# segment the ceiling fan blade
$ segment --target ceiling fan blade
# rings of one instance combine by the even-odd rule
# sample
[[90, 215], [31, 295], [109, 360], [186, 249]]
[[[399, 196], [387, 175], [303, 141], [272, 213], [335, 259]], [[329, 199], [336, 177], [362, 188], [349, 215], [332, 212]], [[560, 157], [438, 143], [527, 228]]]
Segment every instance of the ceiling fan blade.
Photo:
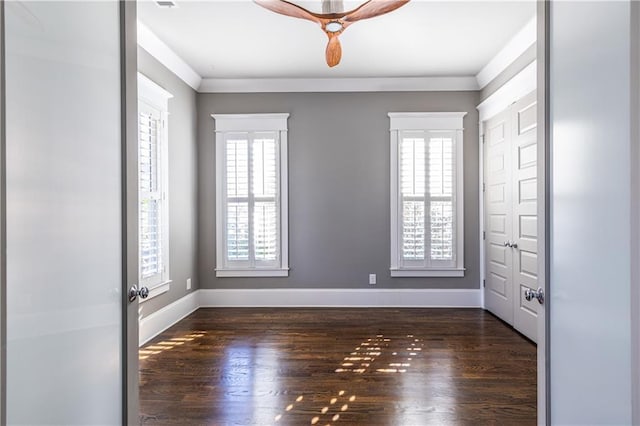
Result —
[[408, 3], [411, 0], [369, 0], [358, 8], [346, 14], [343, 21], [351, 23], [364, 19], [366, 19], [382, 15], [390, 12]]
[[319, 18], [307, 10], [299, 6], [284, 0], [254, 0], [255, 3], [271, 11], [284, 15], [307, 20], [317, 23], [320, 23]]
[[341, 45], [339, 39], [337, 35], [329, 35], [329, 41], [327, 45], [326, 52], [326, 61], [329, 67], [333, 67], [339, 64], [341, 59], [342, 51]]

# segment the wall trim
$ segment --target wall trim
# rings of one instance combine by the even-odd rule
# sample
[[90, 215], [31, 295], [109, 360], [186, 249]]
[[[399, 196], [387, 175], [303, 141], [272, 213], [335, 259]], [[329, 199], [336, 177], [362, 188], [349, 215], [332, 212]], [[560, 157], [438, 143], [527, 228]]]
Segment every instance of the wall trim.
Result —
[[143, 345], [179, 321], [195, 311], [200, 307], [198, 290], [187, 295], [147, 316], [144, 316], [144, 304], [139, 307], [140, 316], [139, 325], [139, 346]]
[[138, 21], [137, 25], [138, 45], [142, 48], [192, 88], [197, 91], [203, 78], [186, 62], [179, 56], [154, 33], [142, 23]]
[[537, 89], [537, 61], [534, 61], [526, 67], [481, 103], [477, 107], [479, 114], [479, 120], [481, 124], [492, 117], [501, 112], [514, 102], [526, 95]]
[[476, 76], [477, 84], [480, 90], [484, 88], [529, 48], [536, 43], [537, 37], [537, 21], [535, 16], [494, 56]]
[[139, 346], [143, 345], [199, 308], [212, 307], [304, 307], [315, 308], [330, 307], [361, 308], [375, 307], [418, 308], [481, 308], [481, 289], [199, 289], [145, 317], [141, 315], [139, 337]]
[[422, 308], [437, 307], [461, 307], [474, 308], [481, 307], [480, 300], [480, 289], [453, 289], [449, 290], [441, 289], [200, 289], [200, 307], [207, 307], [418, 307]]
[[461, 77], [417, 77], [395, 78], [284, 78], [262, 79], [203, 79], [198, 91], [202, 93], [229, 93], [308, 92], [374, 92], [419, 91], [475, 91], [479, 89], [475, 76], [471, 76]]

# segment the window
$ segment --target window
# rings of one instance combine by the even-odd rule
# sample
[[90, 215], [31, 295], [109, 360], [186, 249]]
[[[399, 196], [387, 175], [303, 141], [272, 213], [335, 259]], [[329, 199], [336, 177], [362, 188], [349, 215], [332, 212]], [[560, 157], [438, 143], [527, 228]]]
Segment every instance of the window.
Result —
[[464, 277], [463, 246], [463, 192], [462, 188], [463, 132], [463, 118], [466, 113], [389, 113], [391, 128], [391, 277]]
[[221, 277], [277, 277], [288, 276], [287, 162], [287, 124], [288, 114], [265, 114], [231, 115], [214, 115], [216, 130], [216, 192], [217, 259], [216, 276]]
[[167, 173], [168, 166], [167, 149], [167, 133], [168, 99], [173, 96], [145, 76], [138, 74], [139, 97], [138, 101], [138, 171], [139, 193], [139, 265], [140, 285], [149, 287], [151, 297], [169, 290], [169, 267]]

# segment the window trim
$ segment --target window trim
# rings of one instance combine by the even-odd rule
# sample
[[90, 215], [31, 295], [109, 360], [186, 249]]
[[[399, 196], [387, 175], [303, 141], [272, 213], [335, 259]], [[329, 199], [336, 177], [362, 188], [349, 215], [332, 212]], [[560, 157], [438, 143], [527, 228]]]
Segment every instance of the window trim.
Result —
[[[391, 112], [387, 114], [390, 119], [390, 216], [391, 222], [390, 235], [391, 250], [390, 273], [391, 277], [463, 277], [465, 272], [464, 263], [464, 188], [463, 123], [463, 119], [467, 112]], [[456, 266], [451, 268], [437, 267], [402, 267], [400, 260], [399, 208], [400, 204], [399, 177], [399, 143], [400, 134], [404, 131], [455, 131], [456, 163], [456, 171], [455, 202]]]
[[[286, 113], [273, 113], [269, 114], [210, 114], [215, 123], [216, 181], [216, 277], [287, 277], [289, 271], [288, 256], [289, 252], [288, 245], [288, 134], [287, 120], [290, 114]], [[225, 179], [222, 173], [225, 169], [224, 161], [225, 157], [226, 134], [233, 132], [277, 132], [279, 139], [279, 200], [278, 204], [280, 218], [279, 229], [280, 251], [279, 256], [281, 264], [276, 267], [256, 267], [250, 268], [226, 267], [224, 252], [225, 243], [224, 216], [224, 185]]]
[[168, 137], [168, 101], [174, 96], [142, 73], [138, 73], [138, 104], [142, 103], [160, 112], [160, 119], [163, 124], [159, 134], [160, 156], [160, 181], [162, 186], [161, 191], [162, 243], [162, 254], [161, 263], [163, 270], [159, 279], [142, 279], [140, 265], [138, 265], [138, 274], [139, 286], [149, 286], [149, 296], [145, 299], [140, 299], [141, 304], [161, 294], [168, 292], [172, 281], [170, 277], [169, 201], [168, 188], [169, 184]]

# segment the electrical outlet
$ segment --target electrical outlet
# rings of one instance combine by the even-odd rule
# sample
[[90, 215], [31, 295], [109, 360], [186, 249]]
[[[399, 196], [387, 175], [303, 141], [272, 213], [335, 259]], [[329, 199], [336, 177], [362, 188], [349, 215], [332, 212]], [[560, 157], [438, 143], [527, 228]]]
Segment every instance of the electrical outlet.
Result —
[[186, 289], [189, 290], [193, 287], [192, 286], [191, 278], [188, 278], [186, 281]]
[[369, 274], [369, 284], [371, 285], [375, 285], [376, 283], [376, 274]]

